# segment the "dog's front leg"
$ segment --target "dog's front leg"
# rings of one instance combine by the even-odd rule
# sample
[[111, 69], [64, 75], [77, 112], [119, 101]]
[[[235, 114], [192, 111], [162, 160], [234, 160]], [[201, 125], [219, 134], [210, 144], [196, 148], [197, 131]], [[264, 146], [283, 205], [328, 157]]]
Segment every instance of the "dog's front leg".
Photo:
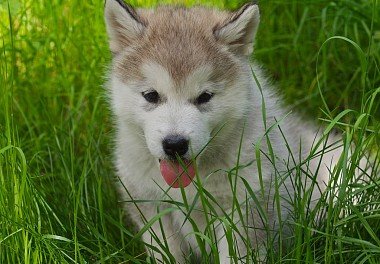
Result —
[[234, 228], [230, 227], [230, 231], [226, 233], [226, 227], [222, 225], [218, 226], [217, 230], [218, 244], [219, 258], [221, 264], [239, 263], [265, 263], [266, 255], [265, 243], [266, 235], [262, 224], [258, 223], [254, 224], [250, 218], [249, 223], [242, 223], [241, 220], [233, 223]]
[[[133, 210], [133, 218], [140, 221], [135, 221], [140, 231], [141, 230], [146, 230], [141, 237], [145, 245], [147, 252], [159, 263], [184, 263], [185, 261], [184, 255], [187, 253], [186, 243], [181, 243], [183, 239], [180, 232], [173, 227], [172, 213], [161, 214], [159, 213], [164, 211], [158, 211], [156, 205], [145, 204], [140, 206], [138, 211], [136, 207]], [[130, 208], [127, 209], [131, 212]]]

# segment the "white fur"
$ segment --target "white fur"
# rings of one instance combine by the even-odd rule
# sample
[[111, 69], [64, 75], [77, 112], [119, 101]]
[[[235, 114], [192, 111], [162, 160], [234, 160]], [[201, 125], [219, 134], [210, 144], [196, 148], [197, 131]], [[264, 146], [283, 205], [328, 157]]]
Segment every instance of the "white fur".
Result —
[[[225, 125], [197, 160], [199, 173], [202, 177], [204, 187], [223, 205], [225, 210], [229, 211], [232, 201], [232, 194], [226, 173], [213, 171], [220, 169], [232, 169], [235, 165], [243, 126], [245, 131], [240, 160], [241, 164], [245, 164], [255, 159], [253, 144], [261, 144], [261, 148], [264, 153], [269, 153], [265, 137], [265, 131], [261, 111], [262, 106], [260, 92], [254, 81], [250, 81], [250, 89], [248, 95], [242, 92], [241, 97], [233, 89], [213, 99], [213, 111], [201, 114], [195, 107], [188, 103], [188, 97], [182, 98], [183, 95], [172, 92], [167, 93], [167, 102], [152, 111], [146, 112], [141, 109], [145, 103], [140, 94], [141, 86], [149, 87], [135, 83], [126, 85], [111, 73], [112, 103], [117, 119], [116, 153], [118, 174], [132, 196], [131, 198], [120, 186], [121, 194], [124, 200], [138, 199], [147, 200], [172, 199], [176, 201], [183, 201], [179, 189], [169, 189], [160, 174], [158, 160], [165, 157], [161, 143], [163, 138], [168, 134], [179, 133], [190, 137], [193, 153], [197, 154], [210, 139], [214, 131]], [[166, 236], [171, 237], [168, 241], [178, 261], [182, 259], [182, 250], [186, 252], [188, 242], [195, 250], [197, 247], [195, 236], [187, 236], [185, 241], [184, 236], [194, 231], [188, 222], [184, 223], [185, 215], [179, 212], [175, 212], [164, 218], [167, 222], [165, 228]], [[298, 147], [301, 139], [304, 147], [302, 157], [306, 157], [314, 139], [313, 127], [301, 124], [296, 116], [291, 115], [285, 118], [280, 124], [295, 157], [299, 156]], [[279, 106], [279, 98], [273, 95], [270, 88], [260, 76], [259, 78], [264, 90], [264, 96], [266, 104], [267, 127], [286, 116], [287, 112]], [[289, 159], [289, 154], [279, 130], [275, 127], [270, 134], [271, 143], [276, 155], [276, 168], [285, 172], [284, 161]], [[167, 90], [171, 83], [162, 67], [144, 66], [143, 72], [150, 72], [152, 76], [161, 76], [157, 82], [156, 90]], [[335, 163], [339, 155], [339, 149], [323, 156], [324, 161], [319, 178], [320, 187], [323, 189], [328, 179], [328, 169], [331, 162]], [[260, 184], [256, 164], [240, 170], [239, 174], [247, 180], [255, 191], [259, 192]], [[273, 189], [270, 179], [273, 175], [273, 165], [262, 155], [262, 167], [266, 190]], [[223, 263], [229, 263], [228, 246], [222, 227], [219, 227], [217, 233], [221, 239], [219, 248]], [[139, 205], [148, 220], [154, 217], [158, 203]], [[139, 213], [130, 204], [126, 209], [141, 227], [145, 224], [139, 219]], [[237, 194], [239, 202], [244, 202], [246, 198], [244, 185], [239, 181]], [[192, 202], [196, 194], [195, 185], [190, 185], [185, 190], [188, 200]], [[196, 219], [201, 231], [205, 225], [202, 213], [192, 212], [192, 218]], [[286, 197], [291, 184], [288, 178], [280, 189], [281, 196]], [[147, 232], [143, 237], [146, 242], [156, 244]], [[274, 209], [269, 209], [267, 217], [276, 219]], [[245, 105], [242, 99], [245, 95], [250, 97], [250, 105]], [[189, 78], [193, 86], [195, 80], [202, 80], [202, 75], [196, 79], [195, 74]], [[161, 234], [160, 227], [156, 224], [152, 227], [156, 234]], [[318, 158], [310, 166], [313, 171], [319, 162]], [[255, 74], [261, 75], [260, 70], [255, 67]], [[314, 195], [315, 200], [320, 194], [317, 190]], [[163, 194], [162, 190], [169, 190], [167, 195]], [[282, 216], [286, 217], [285, 207]], [[168, 85], [164, 88], [157, 84]], [[203, 177], [212, 173], [207, 179]], [[291, 168], [297, 164], [290, 164]], [[160, 205], [164, 208], [168, 205]]]

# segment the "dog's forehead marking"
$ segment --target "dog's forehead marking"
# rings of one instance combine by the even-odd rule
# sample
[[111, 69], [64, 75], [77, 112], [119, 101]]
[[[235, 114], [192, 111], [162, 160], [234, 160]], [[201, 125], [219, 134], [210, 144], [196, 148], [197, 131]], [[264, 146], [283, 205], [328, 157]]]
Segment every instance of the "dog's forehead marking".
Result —
[[153, 61], [142, 64], [141, 71], [143, 77], [151, 88], [161, 91], [168, 91], [172, 89], [182, 93], [190, 93], [190, 91], [197, 93], [202, 91], [204, 83], [208, 82], [211, 75], [213, 71], [212, 66], [208, 64], [200, 66], [189, 73], [189, 75], [184, 78], [181, 83], [176, 83], [171, 76], [166, 68], [159, 64]]
[[[213, 75], [219, 77], [230, 77], [234, 76], [233, 71], [236, 70], [236, 65], [230, 55], [217, 43], [213, 34], [213, 27], [228, 17], [228, 13], [204, 8], [195, 8], [189, 9], [174, 7], [161, 7], [154, 11], [150, 10], [139, 10], [148, 22], [148, 26], [143, 37], [136, 42], [131, 52], [123, 56], [116, 64], [119, 76], [125, 81], [131, 79], [142, 79], [144, 74], [141, 71], [142, 65], [153, 61], [162, 66], [170, 76], [173, 83], [178, 87], [192, 74], [199, 68], [212, 63], [213, 71], [218, 73]], [[151, 72], [157, 72], [157, 67]]]
[[203, 87], [200, 87], [200, 86], [210, 80], [210, 77], [213, 71], [213, 67], [209, 64], [205, 64], [205, 65], [200, 66], [195, 69], [184, 79], [183, 86], [189, 89], [198, 89]]
[[214, 26], [213, 17], [216, 20], [214, 12], [206, 9], [163, 8], [158, 8], [155, 13], [148, 17], [149, 26], [146, 33], [147, 47], [151, 52], [151, 57], [166, 68], [172, 77], [176, 82], [181, 82], [191, 74], [194, 70], [208, 61], [212, 61], [218, 55], [218, 51], [216, 47], [216, 42], [213, 36], [212, 27]]
[[168, 71], [161, 65], [155, 62], [150, 61], [152, 62], [147, 62], [142, 64], [141, 71], [144, 77], [144, 79], [146, 79], [149, 84], [153, 86], [152, 88], [155, 89], [159, 88], [157, 89], [163, 90], [168, 89], [174, 86], [173, 80], [172, 79]]

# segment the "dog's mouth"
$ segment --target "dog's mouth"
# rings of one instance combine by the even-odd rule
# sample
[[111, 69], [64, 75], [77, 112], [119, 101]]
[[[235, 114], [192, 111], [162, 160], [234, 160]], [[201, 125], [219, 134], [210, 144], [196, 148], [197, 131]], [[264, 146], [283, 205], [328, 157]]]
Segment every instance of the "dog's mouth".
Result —
[[187, 160], [183, 160], [180, 162], [173, 160], [168, 160], [159, 160], [160, 166], [160, 170], [165, 182], [173, 188], [187, 187], [191, 183], [195, 176], [195, 171], [194, 162]]

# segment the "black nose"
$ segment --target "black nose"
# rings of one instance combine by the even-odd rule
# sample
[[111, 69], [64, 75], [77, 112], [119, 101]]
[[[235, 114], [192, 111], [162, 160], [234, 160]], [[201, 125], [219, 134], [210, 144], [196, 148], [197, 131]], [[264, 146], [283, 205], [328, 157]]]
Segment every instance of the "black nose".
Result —
[[183, 156], [188, 150], [189, 141], [182, 136], [178, 135], [169, 135], [162, 141], [163, 148], [166, 154], [171, 157], [175, 159], [176, 155]]

